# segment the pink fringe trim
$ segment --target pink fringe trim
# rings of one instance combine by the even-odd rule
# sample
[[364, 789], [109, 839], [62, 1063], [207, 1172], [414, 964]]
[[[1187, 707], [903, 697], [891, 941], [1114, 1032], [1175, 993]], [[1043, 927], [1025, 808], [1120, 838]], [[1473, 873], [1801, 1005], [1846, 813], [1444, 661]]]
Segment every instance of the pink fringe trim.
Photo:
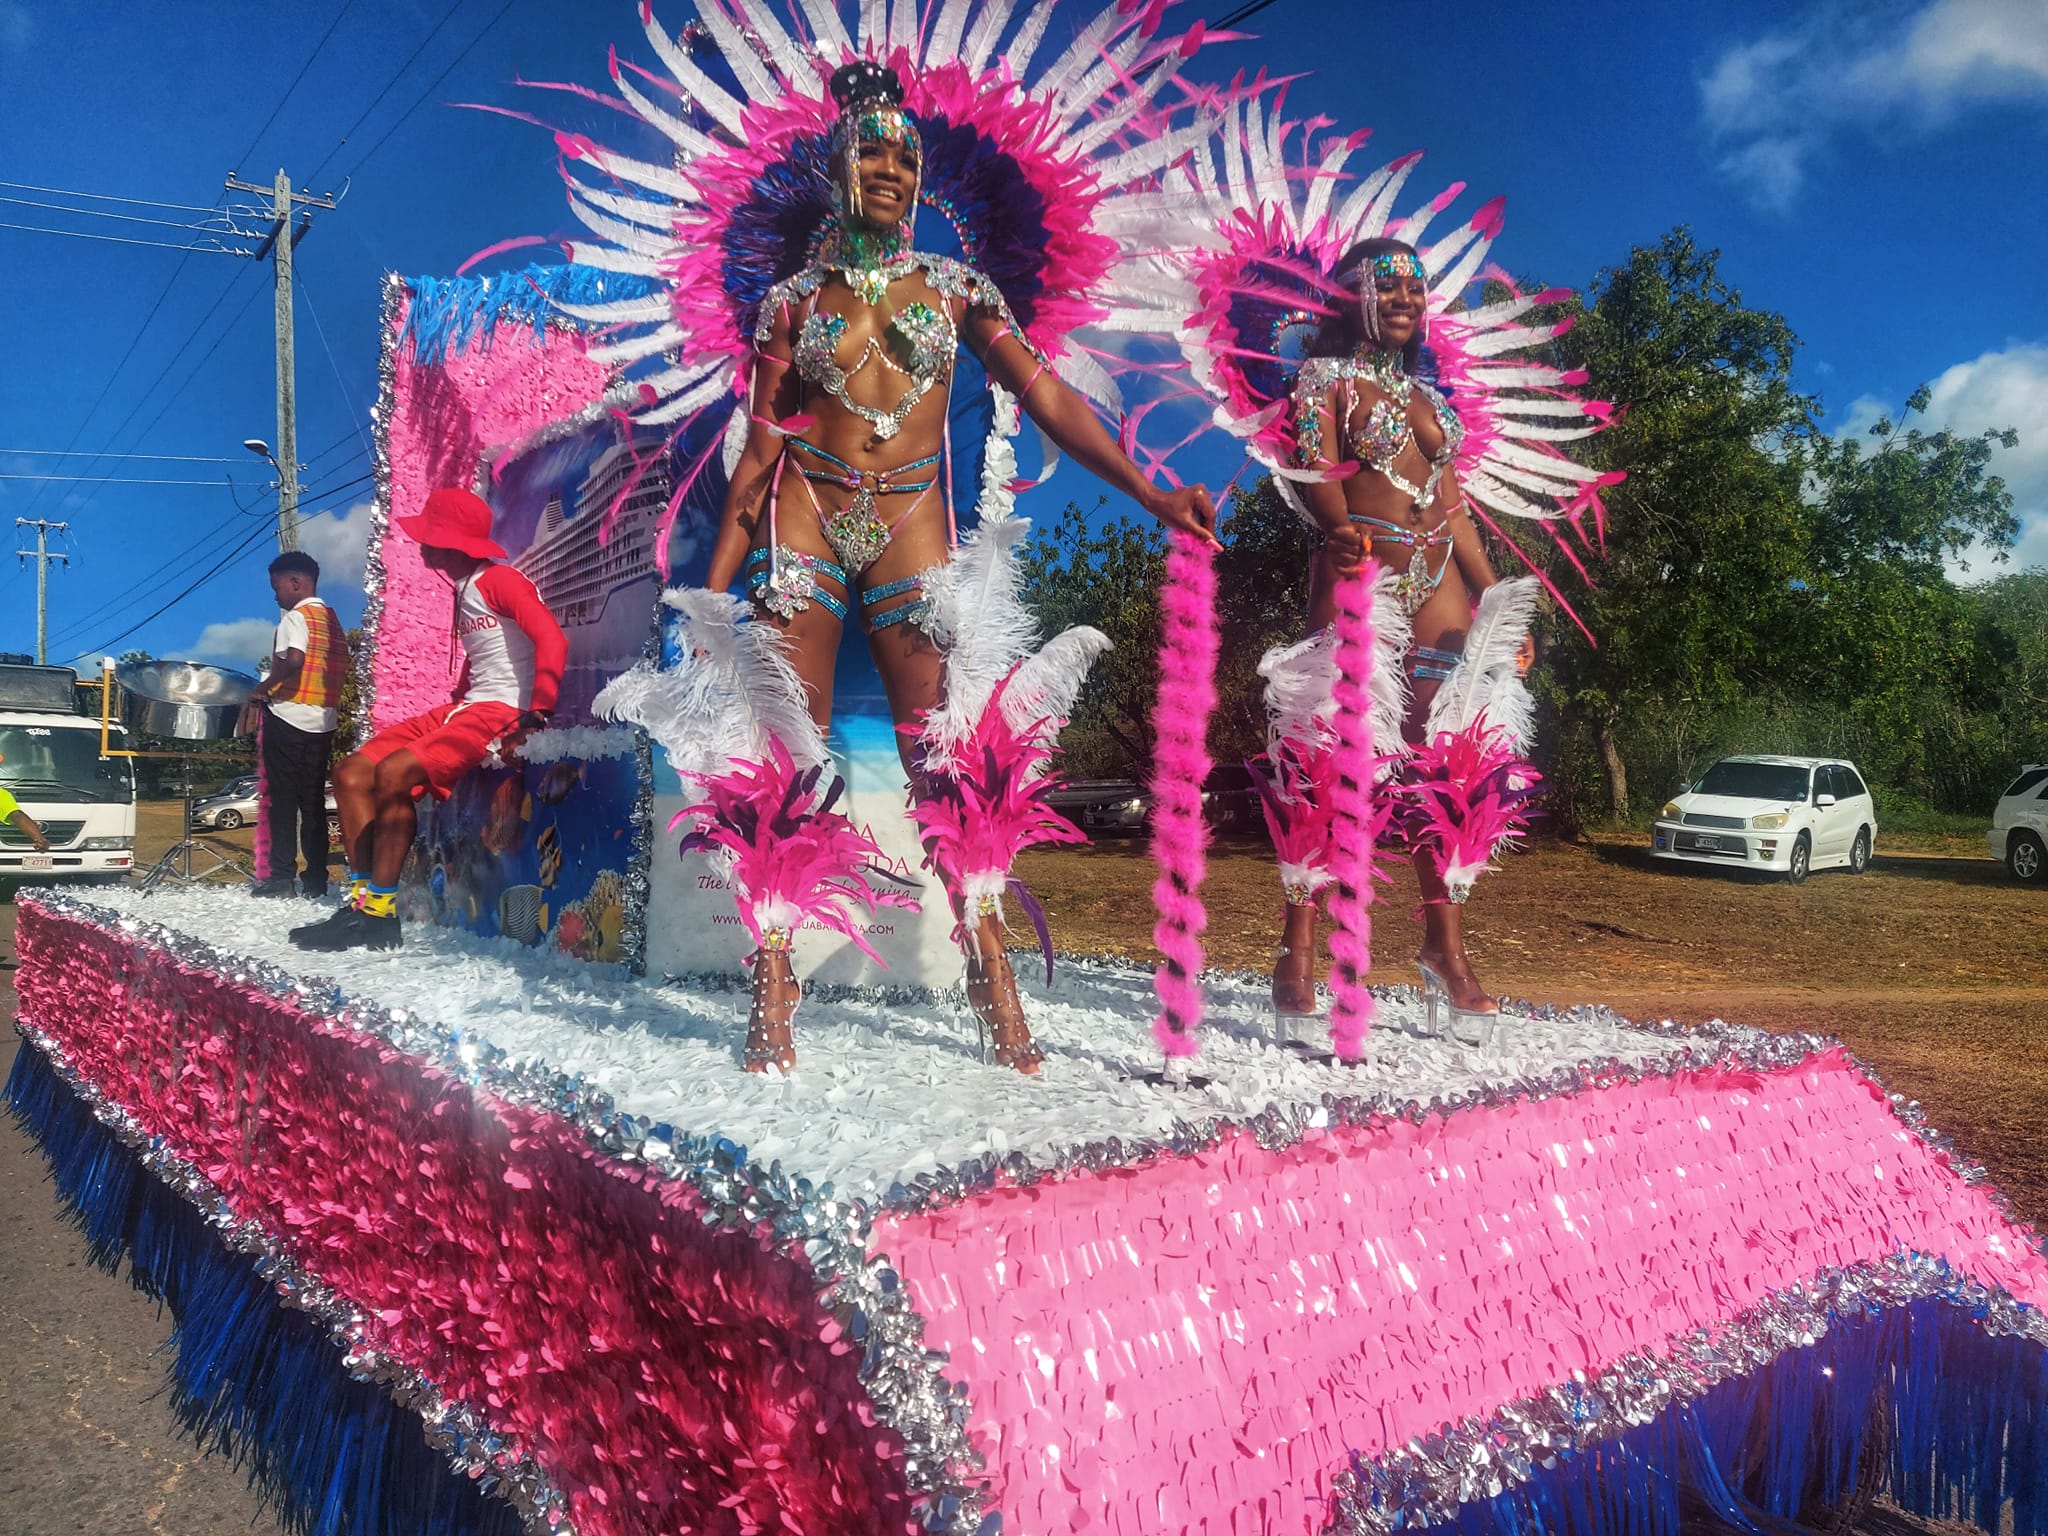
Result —
[[1208, 834], [1201, 794], [1212, 765], [1207, 748], [1207, 728], [1216, 703], [1214, 677], [1218, 648], [1213, 549], [1189, 535], [1176, 533], [1169, 552], [1162, 604], [1161, 684], [1156, 704], [1151, 851], [1160, 872], [1152, 890], [1158, 917], [1153, 938], [1164, 959], [1155, 972], [1155, 989], [1162, 1005], [1152, 1030], [1167, 1058], [1196, 1055], [1203, 1004], [1198, 978], [1203, 963], [1206, 910], [1199, 891], [1205, 877]]

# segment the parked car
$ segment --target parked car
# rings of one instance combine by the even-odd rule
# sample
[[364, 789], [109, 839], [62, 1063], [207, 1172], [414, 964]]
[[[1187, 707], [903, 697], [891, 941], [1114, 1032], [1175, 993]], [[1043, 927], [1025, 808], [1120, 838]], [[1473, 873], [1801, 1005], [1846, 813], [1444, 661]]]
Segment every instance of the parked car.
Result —
[[1991, 856], [2004, 862], [2015, 879], [2032, 884], [2048, 883], [2048, 764], [2029, 764], [2005, 791], [1996, 808], [1987, 840]]
[[[1148, 829], [1153, 800], [1150, 790], [1131, 780], [1081, 780], [1065, 782], [1047, 796], [1050, 804], [1089, 833], [1140, 834]], [[1239, 831], [1257, 829], [1263, 825], [1259, 795], [1250, 769], [1241, 763], [1216, 765], [1203, 787], [1203, 803], [1207, 819], [1215, 829]]]
[[1070, 819], [1085, 832], [1128, 833], [1142, 832], [1146, 826], [1151, 802], [1149, 794], [1134, 780], [1068, 780], [1049, 793], [1047, 799], [1050, 806]]
[[[233, 830], [253, 822], [258, 813], [257, 782], [256, 775], [243, 775], [228, 782], [212, 793], [194, 802], [192, 809], [192, 826], [196, 829]], [[324, 800], [331, 834], [338, 834], [340, 822], [331, 783], [326, 786]]]
[[1660, 809], [1651, 833], [1651, 852], [1656, 858], [1780, 873], [1796, 885], [1812, 870], [1839, 866], [1859, 875], [1869, 867], [1878, 826], [1871, 794], [1854, 765], [1839, 759], [1744, 755], [1722, 758]]

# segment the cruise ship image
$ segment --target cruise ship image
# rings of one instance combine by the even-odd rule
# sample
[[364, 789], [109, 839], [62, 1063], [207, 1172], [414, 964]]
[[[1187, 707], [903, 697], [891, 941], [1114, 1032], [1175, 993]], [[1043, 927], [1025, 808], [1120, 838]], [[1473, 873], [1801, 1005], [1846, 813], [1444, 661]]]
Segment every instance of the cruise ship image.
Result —
[[576, 491], [571, 512], [558, 494], [546, 503], [530, 545], [515, 557], [515, 565], [531, 579], [568, 637], [569, 653], [557, 715], [562, 725], [588, 722], [590, 700], [610, 678], [640, 659], [654, 631], [661, 581], [654, 554], [659, 525], [671, 489], [667, 477], [657, 469], [648, 471], [619, 508], [607, 541], [598, 539], [609, 508], [636, 470], [632, 446], [616, 442], [603, 448], [590, 463]]

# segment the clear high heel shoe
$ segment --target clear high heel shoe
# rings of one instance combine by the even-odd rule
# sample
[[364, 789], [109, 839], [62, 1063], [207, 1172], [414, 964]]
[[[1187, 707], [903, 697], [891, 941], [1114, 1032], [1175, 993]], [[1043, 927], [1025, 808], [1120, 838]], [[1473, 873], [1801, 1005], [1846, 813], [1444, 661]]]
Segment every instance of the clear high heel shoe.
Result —
[[[1454, 1002], [1447, 982], [1441, 973], [1425, 961], [1418, 959], [1417, 966], [1422, 978], [1426, 1015], [1425, 1038], [1436, 1038], [1467, 1046], [1482, 1047], [1491, 1043], [1500, 1014], [1497, 1002], [1484, 1009], [1467, 1009]], [[1467, 1035], [1460, 1026], [1473, 1028], [1473, 1034]]]

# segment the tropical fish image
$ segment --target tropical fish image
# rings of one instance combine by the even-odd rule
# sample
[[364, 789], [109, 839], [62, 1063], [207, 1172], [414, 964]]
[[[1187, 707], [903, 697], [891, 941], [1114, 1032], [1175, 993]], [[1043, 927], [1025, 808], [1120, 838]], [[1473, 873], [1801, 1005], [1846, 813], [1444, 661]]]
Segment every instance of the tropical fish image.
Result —
[[541, 831], [536, 842], [536, 849], [538, 861], [539, 882], [542, 887], [551, 888], [557, 883], [562, 869], [563, 857], [558, 829], [553, 825]]
[[493, 853], [502, 854], [518, 846], [523, 835], [530, 810], [530, 800], [525, 795], [520, 779], [516, 776], [507, 778], [493, 794], [486, 813], [482, 836], [483, 845]]
[[549, 765], [535, 786], [534, 797], [541, 805], [550, 806], [561, 804], [572, 791], [584, 782], [586, 765], [580, 760], [565, 759]]

